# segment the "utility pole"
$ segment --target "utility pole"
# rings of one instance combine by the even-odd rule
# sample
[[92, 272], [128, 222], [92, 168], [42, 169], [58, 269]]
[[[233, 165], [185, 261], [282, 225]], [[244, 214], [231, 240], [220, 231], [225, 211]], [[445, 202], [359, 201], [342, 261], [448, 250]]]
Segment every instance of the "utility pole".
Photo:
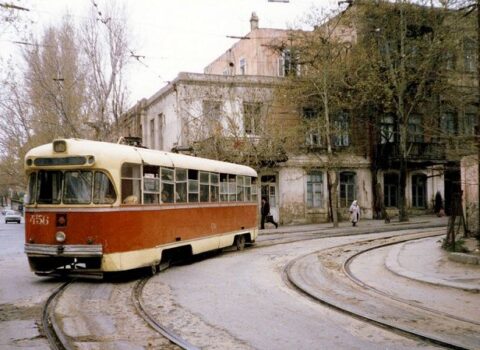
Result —
[[476, 0], [477, 22], [477, 56], [476, 60], [477, 68], [477, 88], [478, 86], [477, 97], [478, 102], [477, 105], [477, 124], [475, 130], [476, 139], [477, 145], [477, 228], [476, 233], [477, 237], [480, 237], [480, 0]]

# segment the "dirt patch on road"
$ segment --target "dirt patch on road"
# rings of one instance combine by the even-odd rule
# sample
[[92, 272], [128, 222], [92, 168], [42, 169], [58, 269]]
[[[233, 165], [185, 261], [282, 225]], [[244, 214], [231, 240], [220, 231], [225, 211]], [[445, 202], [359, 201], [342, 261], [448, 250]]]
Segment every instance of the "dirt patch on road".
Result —
[[4, 304], [0, 304], [0, 322], [16, 320], [23, 320], [40, 319], [41, 317], [42, 307], [38, 305], [26, 305]]

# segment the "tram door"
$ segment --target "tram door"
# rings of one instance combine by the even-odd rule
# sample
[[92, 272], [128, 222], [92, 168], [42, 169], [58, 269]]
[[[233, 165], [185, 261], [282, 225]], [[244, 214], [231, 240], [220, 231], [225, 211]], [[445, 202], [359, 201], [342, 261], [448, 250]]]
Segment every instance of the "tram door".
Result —
[[276, 222], [279, 222], [279, 212], [277, 190], [277, 186], [276, 175], [262, 175], [261, 178], [261, 196], [267, 198], [269, 202], [270, 206], [270, 212]]

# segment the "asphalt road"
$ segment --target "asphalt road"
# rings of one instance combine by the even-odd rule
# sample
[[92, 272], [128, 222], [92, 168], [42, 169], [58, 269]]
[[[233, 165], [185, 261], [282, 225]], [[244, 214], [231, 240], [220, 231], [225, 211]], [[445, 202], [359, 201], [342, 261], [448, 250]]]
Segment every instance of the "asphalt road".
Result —
[[18, 224], [4, 224], [4, 217], [0, 215], [0, 274], [1, 278], [0, 289], [0, 349], [49, 349], [46, 339], [42, 337], [39, 325], [43, 303], [57, 286], [59, 282], [48, 279], [36, 277], [29, 269], [26, 257], [23, 252], [24, 238], [24, 223]]
[[379, 237], [376, 233], [365, 236], [327, 238], [279, 245], [225, 254], [188, 265], [171, 268], [150, 280], [145, 289], [144, 299], [157, 318], [176, 331], [191, 343], [201, 348], [210, 349], [236, 348], [241, 349], [393, 349], [435, 348], [431, 345], [406, 338], [338, 312], [306, 297], [290, 287], [283, 277], [284, 266], [297, 257], [326, 248], [361, 239]]

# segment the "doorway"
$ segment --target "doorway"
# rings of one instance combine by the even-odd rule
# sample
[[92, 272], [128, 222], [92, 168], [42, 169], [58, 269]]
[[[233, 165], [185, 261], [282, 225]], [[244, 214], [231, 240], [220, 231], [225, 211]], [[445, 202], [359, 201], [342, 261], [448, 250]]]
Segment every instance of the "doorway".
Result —
[[273, 217], [276, 222], [279, 222], [279, 214], [277, 190], [277, 175], [261, 175], [261, 196], [267, 198], [270, 205], [270, 213]]

